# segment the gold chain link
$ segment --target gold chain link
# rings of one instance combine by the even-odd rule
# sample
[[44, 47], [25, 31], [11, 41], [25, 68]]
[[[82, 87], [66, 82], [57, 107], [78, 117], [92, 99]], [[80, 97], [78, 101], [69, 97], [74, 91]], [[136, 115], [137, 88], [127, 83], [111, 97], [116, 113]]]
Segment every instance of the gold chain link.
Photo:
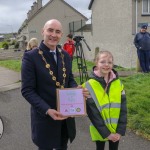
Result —
[[57, 87], [62, 88], [64, 88], [65, 85], [66, 71], [64, 60], [64, 56], [60, 51], [59, 49], [59, 51], [61, 55], [63, 67], [62, 69], [63, 73], [63, 83], [61, 86], [60, 82], [56, 81], [56, 77], [54, 75], [53, 71], [49, 68], [52, 66], [48, 63], [47, 62], [43, 54], [43, 51], [39, 49], [39, 52], [38, 52], [41, 56], [43, 60], [45, 63], [45, 67], [49, 70], [49, 74], [52, 76], [52, 80], [56, 82], [57, 83], [55, 83]]

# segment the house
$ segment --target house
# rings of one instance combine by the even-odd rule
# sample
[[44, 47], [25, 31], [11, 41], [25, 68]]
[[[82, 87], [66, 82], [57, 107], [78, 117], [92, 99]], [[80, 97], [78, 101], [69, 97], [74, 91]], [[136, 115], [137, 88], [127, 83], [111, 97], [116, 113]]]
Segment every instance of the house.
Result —
[[[99, 48], [101, 50], [108, 50], [112, 52], [114, 56], [115, 64], [121, 66], [129, 68], [136, 67], [137, 61], [137, 55], [135, 47], [133, 43], [134, 37], [137, 32], [139, 32], [140, 28], [142, 24], [148, 24], [149, 27], [150, 25], [150, 0], [115, 0], [110, 1], [102, 0], [91, 0], [88, 8], [92, 10], [92, 35], [92, 42], [91, 46], [94, 51], [95, 48]], [[94, 53], [93, 56], [90, 57], [94, 57]]]
[[64, 36], [60, 42], [60, 45], [62, 42], [63, 44], [66, 39], [66, 35], [70, 32], [69, 27], [69, 23], [76, 21], [80, 21], [82, 20], [87, 21], [87, 18], [66, 2], [63, 0], [49, 0], [49, 2], [43, 6], [42, 5], [42, 0], [37, 0], [37, 2], [34, 2], [33, 5], [27, 14], [28, 16], [26, 20], [23, 23], [18, 32], [18, 41], [20, 41], [20, 48], [25, 49], [25, 46], [28, 40], [33, 37], [38, 38], [39, 41], [43, 40], [42, 39], [41, 31], [46, 21], [47, 21], [51, 19], [57, 19], [62, 23]]
[[0, 42], [4, 41], [5, 37], [4, 39], [4, 35], [0, 35]]

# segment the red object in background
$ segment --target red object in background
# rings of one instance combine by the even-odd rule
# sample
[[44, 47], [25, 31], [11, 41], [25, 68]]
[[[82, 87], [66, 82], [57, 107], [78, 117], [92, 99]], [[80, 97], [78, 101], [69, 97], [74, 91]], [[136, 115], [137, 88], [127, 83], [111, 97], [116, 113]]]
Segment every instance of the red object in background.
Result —
[[68, 52], [71, 58], [73, 58], [74, 50], [75, 52], [75, 47], [74, 43], [76, 43], [72, 40], [68, 40], [68, 42], [67, 40], [63, 47], [64, 50]]

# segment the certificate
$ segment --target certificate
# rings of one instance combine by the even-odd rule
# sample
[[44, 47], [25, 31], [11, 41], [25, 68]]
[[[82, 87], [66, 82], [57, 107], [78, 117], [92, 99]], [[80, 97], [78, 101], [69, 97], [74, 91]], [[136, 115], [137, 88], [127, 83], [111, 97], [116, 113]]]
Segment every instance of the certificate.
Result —
[[85, 99], [82, 93], [82, 89], [80, 88], [66, 88], [62, 89], [57, 89], [57, 109], [62, 115], [67, 116], [85, 116], [86, 114], [86, 108]]

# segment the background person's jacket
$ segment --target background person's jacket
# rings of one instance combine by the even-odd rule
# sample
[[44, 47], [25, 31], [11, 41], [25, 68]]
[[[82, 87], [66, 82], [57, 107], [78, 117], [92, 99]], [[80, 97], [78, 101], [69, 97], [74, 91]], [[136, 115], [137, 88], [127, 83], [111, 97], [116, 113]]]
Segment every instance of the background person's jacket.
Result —
[[74, 41], [73, 40], [71, 41], [66, 41], [63, 47], [64, 50], [67, 51], [71, 58], [73, 58], [73, 56], [75, 49]]
[[139, 50], [150, 50], [150, 33], [146, 32], [144, 33], [141, 32], [137, 33], [134, 39], [134, 43], [135, 47]]

